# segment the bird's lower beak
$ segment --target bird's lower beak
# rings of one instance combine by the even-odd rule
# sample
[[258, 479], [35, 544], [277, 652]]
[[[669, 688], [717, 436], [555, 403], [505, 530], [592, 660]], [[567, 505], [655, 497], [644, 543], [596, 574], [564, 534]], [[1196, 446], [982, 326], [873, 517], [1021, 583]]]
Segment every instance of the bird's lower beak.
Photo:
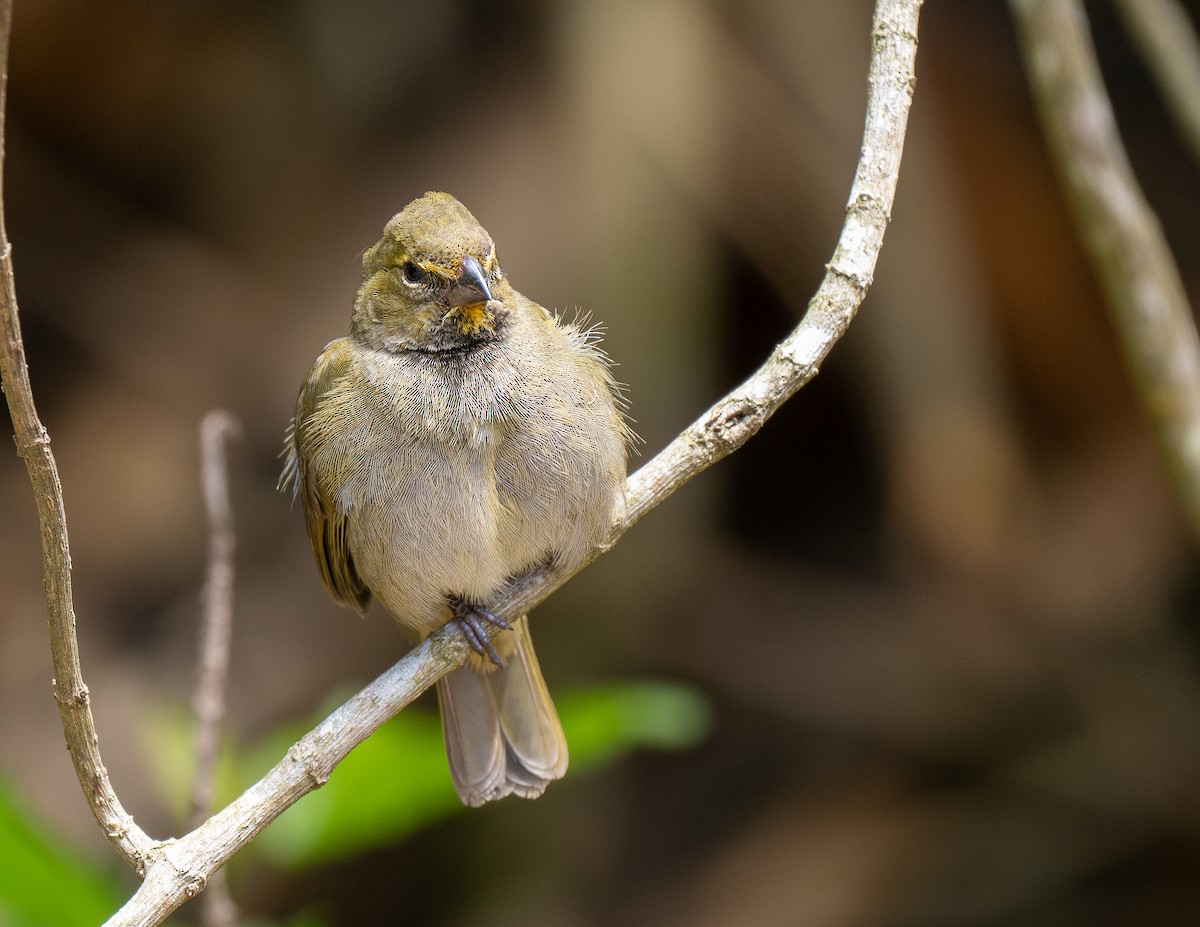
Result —
[[492, 298], [483, 270], [477, 261], [471, 256], [467, 256], [463, 260], [457, 277], [450, 291], [448, 300], [451, 307], [458, 307], [489, 302]]
[[483, 270], [474, 258], [467, 256], [463, 260], [458, 274], [449, 292], [448, 299], [450, 310], [448, 317], [453, 320], [461, 332], [467, 335], [476, 335], [483, 331], [493, 331], [495, 319], [494, 308], [500, 305], [493, 301]]

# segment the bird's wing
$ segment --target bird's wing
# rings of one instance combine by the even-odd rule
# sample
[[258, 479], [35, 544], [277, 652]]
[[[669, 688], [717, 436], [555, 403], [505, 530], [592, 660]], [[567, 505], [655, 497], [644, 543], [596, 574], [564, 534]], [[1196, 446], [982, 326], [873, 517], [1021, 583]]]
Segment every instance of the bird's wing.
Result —
[[292, 426], [289, 430], [285, 450], [287, 460], [280, 486], [292, 485], [302, 500], [310, 542], [323, 581], [331, 596], [340, 604], [352, 606], [362, 614], [370, 603], [371, 593], [357, 574], [348, 544], [348, 528], [351, 514], [338, 503], [333, 488], [314, 471], [311, 456], [313, 449], [322, 439], [326, 417], [320, 414], [319, 405], [328, 394], [338, 389], [346, 374], [351, 358], [351, 351], [346, 339], [340, 339], [327, 346], [315, 363], [301, 389]]

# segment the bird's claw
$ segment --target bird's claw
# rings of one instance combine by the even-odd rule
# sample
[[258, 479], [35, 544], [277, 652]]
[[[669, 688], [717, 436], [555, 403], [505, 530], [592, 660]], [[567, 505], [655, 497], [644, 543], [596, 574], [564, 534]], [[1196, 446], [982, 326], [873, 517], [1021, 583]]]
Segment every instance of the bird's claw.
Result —
[[510, 624], [484, 607], [457, 597], [451, 597], [450, 602], [453, 613], [453, 620], [458, 624], [472, 649], [481, 656], [486, 656], [496, 667], [503, 668], [503, 662], [493, 645], [486, 625], [493, 625], [504, 630], [511, 629]]

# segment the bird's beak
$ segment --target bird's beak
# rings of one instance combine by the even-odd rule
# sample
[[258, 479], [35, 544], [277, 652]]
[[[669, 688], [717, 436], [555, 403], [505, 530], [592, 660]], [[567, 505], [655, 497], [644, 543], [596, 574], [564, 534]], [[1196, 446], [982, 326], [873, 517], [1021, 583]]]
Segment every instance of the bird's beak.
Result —
[[467, 256], [463, 259], [459, 272], [449, 293], [448, 301], [451, 307], [458, 307], [491, 301], [492, 297], [483, 270], [477, 261], [472, 256]]

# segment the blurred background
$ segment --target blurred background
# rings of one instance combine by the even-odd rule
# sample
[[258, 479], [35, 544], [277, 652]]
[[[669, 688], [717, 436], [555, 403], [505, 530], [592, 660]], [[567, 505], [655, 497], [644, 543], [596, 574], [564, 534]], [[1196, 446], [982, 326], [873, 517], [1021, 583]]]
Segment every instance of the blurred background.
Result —
[[[429, 700], [423, 700], [229, 867], [233, 893], [250, 923], [513, 925], [1194, 925], [1200, 905], [1200, 570], [1039, 138], [1005, 6], [997, 0], [942, 0], [922, 13], [918, 84], [894, 217], [870, 296], [819, 375], [746, 448], [684, 487], [533, 615], [534, 637], [578, 764], [540, 800], [456, 810]], [[228, 408], [243, 425], [229, 459], [237, 530], [237, 595], [222, 794], [228, 798], [267, 768], [293, 735], [401, 656], [407, 642], [378, 609], [363, 621], [331, 603], [313, 565], [299, 511], [275, 491], [280, 443], [303, 375], [325, 342], [346, 333], [361, 252], [405, 203], [430, 188], [454, 192], [493, 235], [513, 285], [546, 306], [602, 320], [648, 458], [758, 364], [799, 317], [833, 250], [859, 148], [872, 6], [865, 0], [645, 0], [641, 2], [17, 0], [11, 53], [5, 203], [34, 392], [59, 463], [70, 525], [81, 649], [105, 759], [122, 802], [153, 836], [180, 833], [206, 536], [199, 486], [198, 422], [212, 407]], [[133, 891], [79, 795], [51, 695], [35, 508], [20, 459], [0, 454], [0, 821], [31, 860], [22, 881], [10, 865], [6, 925], [98, 923]], [[1200, 291], [1200, 177], [1107, 3], [1087, 7], [1127, 149], [1196, 299]], [[170, 923], [197, 923], [194, 905]]]

